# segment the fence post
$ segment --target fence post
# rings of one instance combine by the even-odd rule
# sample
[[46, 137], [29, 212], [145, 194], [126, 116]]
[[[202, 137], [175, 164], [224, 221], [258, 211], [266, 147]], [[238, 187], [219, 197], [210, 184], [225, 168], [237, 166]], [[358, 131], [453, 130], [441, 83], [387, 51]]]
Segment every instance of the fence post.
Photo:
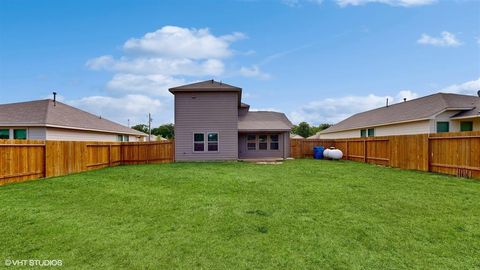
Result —
[[363, 142], [364, 142], [364, 163], [368, 162], [367, 161], [367, 141], [365, 138]]
[[111, 146], [113, 145], [109, 144], [108, 151], [108, 159], [109, 167], [111, 167]]
[[43, 174], [45, 179], [47, 176], [47, 141], [44, 141], [44, 148], [43, 146], [44, 151], [43, 160], [44, 160], [43, 165], [43, 169], [44, 173]]
[[430, 135], [429, 133], [426, 137], [427, 148], [426, 163], [426, 171], [430, 172], [431, 171], [430, 168], [430, 164], [431, 154], [432, 154], [434, 153], [431, 153], [430, 145], [430, 138], [429, 140]]
[[146, 163], [149, 164], [150, 160], [149, 162], [150, 158], [150, 149], [149, 145], [147, 145], [146, 154]]
[[346, 149], [345, 153], [346, 151], [345, 156], [346, 160], [349, 160], [348, 153], [348, 145], [349, 141], [350, 140], [346, 139]]

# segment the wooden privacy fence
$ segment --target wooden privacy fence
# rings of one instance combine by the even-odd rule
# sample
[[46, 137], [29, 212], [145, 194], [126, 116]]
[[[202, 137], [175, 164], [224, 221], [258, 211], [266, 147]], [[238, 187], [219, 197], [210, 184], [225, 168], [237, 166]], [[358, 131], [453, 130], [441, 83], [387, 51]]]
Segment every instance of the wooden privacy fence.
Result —
[[406, 169], [435, 172], [454, 175], [464, 177], [480, 178], [480, 131], [467, 132], [426, 134], [348, 139], [316, 139], [312, 140], [308, 139], [291, 139], [291, 155], [295, 158], [311, 158], [313, 155], [313, 146], [335, 147], [343, 151], [344, 156], [343, 159], [376, 164]]
[[164, 163], [173, 162], [174, 156], [174, 141], [146, 142], [93, 142], [57, 141], [14, 140], [0, 140], [0, 185], [8, 183], [53, 176], [58, 176], [95, 169], [126, 164]]

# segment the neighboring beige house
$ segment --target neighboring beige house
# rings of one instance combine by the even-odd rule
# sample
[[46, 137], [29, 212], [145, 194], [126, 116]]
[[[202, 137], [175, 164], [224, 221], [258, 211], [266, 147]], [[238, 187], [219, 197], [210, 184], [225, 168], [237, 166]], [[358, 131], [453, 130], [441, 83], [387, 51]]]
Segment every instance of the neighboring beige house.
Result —
[[46, 100], [41, 100], [0, 105], [0, 139], [25, 139], [48, 140], [81, 141], [143, 141], [147, 134], [131, 129], [127, 127], [62, 103], [48, 99]]
[[290, 135], [290, 139], [303, 139], [305, 138], [300, 135], [291, 133]]
[[442, 93], [435, 94], [356, 114], [308, 138], [309, 139], [326, 139], [349, 138], [380, 136], [402, 135], [447, 132], [472, 131], [476, 131], [480, 130], [480, 97], [476, 96]]

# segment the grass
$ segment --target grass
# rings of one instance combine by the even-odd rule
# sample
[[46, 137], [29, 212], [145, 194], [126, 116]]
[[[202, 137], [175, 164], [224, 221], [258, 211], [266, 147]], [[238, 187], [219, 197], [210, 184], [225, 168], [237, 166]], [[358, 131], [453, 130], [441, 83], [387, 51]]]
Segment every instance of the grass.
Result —
[[337, 269], [465, 269], [480, 268], [480, 182], [433, 174], [379, 167], [361, 163], [306, 160], [295, 160], [279, 165], [260, 165], [244, 163], [182, 163], [115, 167], [68, 176], [8, 185], [0, 188], [0, 268], [4, 259], [63, 259], [63, 268], [82, 269], [159, 269], [163, 268], [244, 269], [306, 269], [310, 268]]

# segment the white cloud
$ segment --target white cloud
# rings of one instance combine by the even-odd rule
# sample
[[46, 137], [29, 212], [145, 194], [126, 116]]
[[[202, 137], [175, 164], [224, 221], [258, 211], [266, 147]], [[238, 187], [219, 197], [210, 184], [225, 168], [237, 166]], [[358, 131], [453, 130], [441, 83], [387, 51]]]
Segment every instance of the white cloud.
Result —
[[412, 99], [418, 97], [417, 93], [407, 90], [399, 92], [395, 97], [389, 96], [379, 96], [372, 94], [365, 96], [347, 96], [335, 98], [328, 98], [321, 100], [311, 102], [290, 114], [291, 119], [294, 123], [298, 123], [304, 121], [315, 124], [326, 123], [336, 123], [354, 114], [365, 111], [384, 106], [386, 105], [386, 99], [388, 98], [390, 104], [403, 101], [403, 98]]
[[425, 33], [416, 41], [420, 44], [426, 45], [430, 45], [444, 47], [456, 47], [462, 45], [461, 41], [457, 39], [455, 35], [449, 32], [445, 31], [441, 32], [441, 37], [433, 37]]
[[293, 7], [297, 7], [302, 5], [302, 3], [311, 3], [318, 4], [318, 5], [322, 4], [323, 0], [282, 0], [283, 3], [288, 6]]
[[140, 57], [131, 59], [126, 57], [123, 57], [117, 60], [110, 56], [101, 56], [87, 61], [86, 66], [94, 70], [105, 70], [138, 74], [159, 74], [171, 76], [181, 75], [186, 76], [202, 76], [211, 75], [216, 76], [221, 75], [224, 71], [224, 65], [222, 61], [216, 59], [198, 60], [197, 61], [186, 58], [162, 58], [152, 57], [154, 58]]
[[393, 6], [398, 6], [409, 7], [427, 5], [437, 2], [437, 0], [336, 0], [337, 4], [343, 7], [350, 5], [355, 6], [357, 6], [372, 3], [378, 3], [385, 4]]
[[395, 96], [394, 101], [395, 102], [400, 102], [404, 100], [404, 99], [409, 100], [414, 99], [419, 97], [420, 96], [416, 93], [409, 90], [402, 90]]
[[[403, 102], [404, 97], [408, 100], [414, 99], [419, 97], [418, 94], [409, 90], [403, 90], [392, 96], [380, 96], [372, 94], [365, 96], [346, 96], [342, 97], [328, 98], [311, 102], [290, 114], [290, 118], [294, 123], [298, 123], [304, 121], [315, 124], [326, 123], [336, 123], [349, 117], [357, 113], [385, 106], [387, 97], [389, 100], [389, 104]], [[433, 91], [434, 92], [443, 92], [470, 95], [477, 95], [477, 91], [480, 90], [480, 76], [478, 79], [448, 86], [442, 89]]]
[[114, 75], [112, 79], [107, 83], [107, 88], [113, 91], [127, 93], [133, 93], [150, 95], [157, 96], [165, 96], [169, 97], [171, 96], [167, 89], [176, 86], [181, 85], [187, 82], [181, 79], [177, 79], [159, 74], [144, 75], [128, 74], [119, 73]]
[[[126, 119], [130, 118], [132, 123], [144, 123], [148, 112], [152, 113], [157, 124], [172, 121], [172, 97], [167, 90], [172, 87], [188, 83], [197, 79], [212, 76], [218, 77], [226, 73], [226, 62], [229, 57], [242, 55], [232, 49], [231, 44], [247, 37], [244, 33], [236, 32], [219, 36], [213, 35], [208, 28], [197, 29], [193, 28], [183, 28], [175, 26], [165, 26], [138, 38], [130, 38], [123, 45], [123, 55], [116, 57], [109, 55], [105, 55], [90, 59], [85, 64], [89, 69], [97, 71], [101, 70], [112, 72], [112, 78], [106, 83], [107, 95], [86, 97], [81, 99], [70, 101], [71, 104], [119, 122], [126, 125]], [[269, 75], [264, 73], [256, 66], [251, 66], [227, 73], [239, 76], [265, 78]], [[162, 102], [157, 98], [162, 98]]]
[[126, 41], [123, 47], [125, 50], [152, 54], [162, 56], [181, 58], [199, 59], [218, 58], [224, 58], [233, 54], [229, 47], [232, 42], [245, 38], [244, 34], [237, 32], [227, 35], [217, 37], [211, 34], [208, 28], [197, 29], [193, 28], [189, 29], [175, 26], [165, 26], [156, 31], [145, 34], [142, 38], [132, 38]]
[[91, 59], [86, 62], [86, 66], [91, 69], [94, 70], [96, 70], [109, 69], [115, 62], [114, 58], [110, 55], [105, 55], [95, 58]]
[[477, 91], [479, 91], [480, 89], [480, 76], [479, 78], [475, 80], [469, 81], [459, 84], [454, 84], [444, 88], [440, 90], [440, 92], [453, 93], [469, 95], [477, 95]]
[[239, 71], [240, 75], [246, 77], [255, 77], [261, 79], [269, 79], [270, 77], [270, 75], [260, 70], [260, 69], [257, 65], [253, 65], [250, 67], [244, 67], [242, 66]]
[[90, 96], [75, 100], [67, 101], [68, 104], [82, 109], [94, 114], [127, 126], [128, 120], [129, 118], [131, 125], [147, 122], [147, 116], [149, 112], [160, 119], [155, 119], [157, 123], [164, 123], [173, 121], [171, 113], [167, 113], [168, 109], [160, 100], [151, 98], [144, 95], [127, 95], [122, 97], [96, 96]]

